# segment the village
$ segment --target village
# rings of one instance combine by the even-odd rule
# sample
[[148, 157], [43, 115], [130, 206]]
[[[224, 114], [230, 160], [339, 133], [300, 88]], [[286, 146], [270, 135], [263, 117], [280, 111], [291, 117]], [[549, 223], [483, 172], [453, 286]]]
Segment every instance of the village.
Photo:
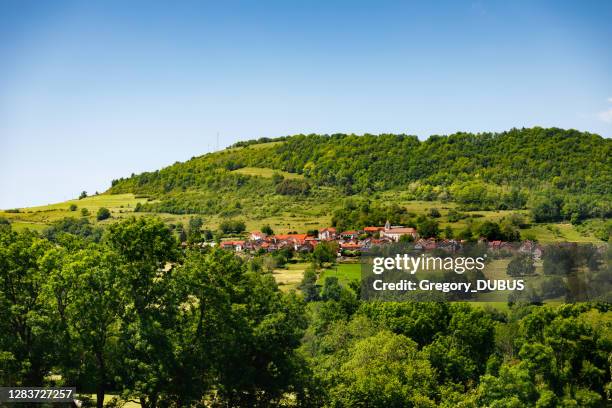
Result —
[[[220, 248], [234, 251], [238, 253], [273, 252], [288, 248], [296, 252], [307, 253], [314, 251], [315, 247], [322, 242], [335, 243], [337, 247], [337, 257], [355, 257], [368, 252], [372, 247], [387, 245], [400, 242], [410, 243], [414, 245], [414, 249], [423, 251], [440, 250], [452, 253], [459, 251], [468, 242], [464, 240], [421, 237], [415, 228], [400, 226], [391, 226], [388, 220], [384, 226], [368, 226], [360, 230], [350, 230], [339, 232], [333, 227], [328, 227], [309, 234], [301, 233], [279, 234], [266, 234], [260, 231], [254, 231], [249, 234], [247, 239], [239, 240], [228, 240], [220, 242]], [[497, 240], [489, 241], [481, 237], [477, 242], [486, 245], [488, 250], [495, 252], [519, 252], [529, 254], [537, 261], [542, 257], [542, 246], [528, 239], [520, 244]]]

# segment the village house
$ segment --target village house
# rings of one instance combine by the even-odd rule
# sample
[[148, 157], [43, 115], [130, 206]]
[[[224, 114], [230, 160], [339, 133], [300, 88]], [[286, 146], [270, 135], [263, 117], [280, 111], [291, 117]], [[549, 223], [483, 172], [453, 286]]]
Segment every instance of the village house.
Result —
[[333, 227], [328, 227], [330, 228], [325, 228], [319, 231], [318, 236], [319, 240], [331, 240], [336, 238], [336, 229]]
[[349, 231], [345, 231], [340, 234], [340, 235], [342, 238], [351, 240], [359, 238], [360, 232], [356, 230], [351, 230]]
[[420, 238], [415, 244], [414, 248], [418, 250], [432, 250], [437, 248], [437, 243], [435, 239], [433, 238], [426, 239]]
[[258, 231], [254, 231], [250, 233], [249, 239], [252, 241], [260, 241], [266, 239], [267, 235], [265, 233]]
[[275, 235], [271, 237], [272, 241], [277, 244], [278, 248], [281, 248], [289, 246], [298, 251], [302, 251], [306, 250], [306, 245], [312, 249], [312, 247], [306, 239], [310, 237], [306, 234], [286, 234], [284, 235]]
[[364, 228], [364, 232], [369, 235], [375, 235], [379, 233], [380, 231], [384, 230], [384, 227], [372, 226], [368, 226]]
[[447, 252], [451, 252], [453, 253], [461, 249], [462, 246], [460, 242], [456, 240], [452, 239], [445, 239], [437, 243], [437, 248], [443, 250]]
[[534, 242], [529, 240], [525, 240], [520, 246], [518, 251], [522, 253], [531, 255], [534, 260], [540, 260], [542, 256], [542, 248]]
[[245, 244], [245, 241], [223, 241], [225, 242], [221, 242], [220, 246], [224, 249], [233, 250], [237, 252], [242, 252], [244, 248]]
[[401, 237], [405, 235], [410, 235], [413, 239], [417, 239], [418, 235], [416, 229], [411, 227], [391, 226], [388, 220], [383, 230], [380, 231], [380, 237], [387, 237], [391, 239], [397, 243]]
[[511, 243], [499, 240], [495, 240], [487, 242], [487, 246], [489, 250], [497, 252], [505, 251], [512, 252], [513, 250]]

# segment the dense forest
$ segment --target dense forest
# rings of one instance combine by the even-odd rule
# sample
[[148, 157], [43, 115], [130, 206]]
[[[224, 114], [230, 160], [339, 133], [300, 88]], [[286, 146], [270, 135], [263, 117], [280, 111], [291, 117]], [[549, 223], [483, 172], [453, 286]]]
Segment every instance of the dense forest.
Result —
[[[360, 300], [358, 285], [343, 286], [336, 277], [328, 277], [321, 287], [311, 284], [307, 291], [282, 293], [259, 257], [244, 259], [228, 251], [213, 248], [181, 249], [172, 231], [159, 218], [131, 217], [109, 226], [103, 233], [79, 224], [59, 224], [43, 235], [30, 231], [14, 232], [9, 224], [0, 224], [0, 382], [6, 386], [72, 385], [83, 395], [97, 394], [99, 408], [105, 395], [114, 396], [106, 405], [117, 407], [132, 400], [147, 408], [200, 406], [223, 407], [457, 407], [604, 407], [611, 396], [612, 314], [607, 303], [591, 303], [550, 306], [513, 303], [505, 310], [468, 304], [436, 302], [369, 302]], [[303, 288], [313, 273], [305, 273]], [[608, 251], [606, 265], [611, 265]]]
[[[609, 218], [612, 214], [612, 141], [596, 135], [573, 130], [530, 128], [497, 133], [458, 133], [447, 136], [432, 136], [422, 142], [416, 136], [384, 134], [380, 135], [303, 135], [238, 143], [224, 151], [202, 156], [155, 171], [113, 181], [110, 193], [131, 192], [151, 196], [155, 201], [139, 209], [147, 211], [217, 213], [227, 211], [220, 196], [237, 197], [253, 194], [294, 196], [296, 200], [314, 193], [322, 187], [332, 188], [341, 196], [370, 195], [376, 192], [392, 190], [409, 191], [415, 199], [453, 201], [459, 203], [465, 210], [510, 209], [533, 208], [535, 221], [552, 221], [600, 217]], [[246, 167], [261, 167], [302, 175], [302, 180], [274, 180], [240, 174], [233, 171]]]

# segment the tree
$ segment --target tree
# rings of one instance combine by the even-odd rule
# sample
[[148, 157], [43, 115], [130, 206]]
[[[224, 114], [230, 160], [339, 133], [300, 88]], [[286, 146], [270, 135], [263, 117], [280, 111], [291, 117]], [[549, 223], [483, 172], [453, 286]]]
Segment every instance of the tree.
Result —
[[374, 335], [355, 342], [345, 353], [348, 357], [334, 356], [337, 362], [333, 365], [331, 378], [336, 379], [328, 385], [329, 406], [404, 407], [435, 407], [436, 378], [435, 373], [427, 360], [418, 350], [417, 344], [407, 337], [386, 331], [380, 331]]
[[318, 265], [321, 266], [326, 262], [333, 262], [336, 260], [336, 256], [338, 248], [337, 242], [333, 241], [328, 242], [324, 241], [318, 243], [315, 247], [313, 251], [313, 258]]
[[239, 220], [225, 220], [221, 222], [219, 227], [222, 233], [227, 234], [240, 234], [246, 230], [246, 226], [244, 222]]
[[528, 254], [519, 253], [511, 259], [507, 267], [507, 272], [508, 276], [516, 277], [521, 276], [532, 275], [535, 271], [535, 266], [532, 259], [530, 255]]
[[79, 200], [82, 199], [86, 198], [88, 196], [86, 191], [82, 191], [79, 196]]
[[561, 296], [565, 296], [568, 292], [567, 286], [564, 281], [562, 277], [553, 275], [544, 278], [541, 283], [541, 287], [542, 297], [545, 299], [549, 299], [556, 298]]
[[431, 208], [428, 213], [428, 216], [432, 218], [440, 218], [441, 216], [441, 215], [440, 211], [436, 208]]
[[303, 278], [299, 286], [299, 290], [300, 289], [304, 295], [304, 299], [308, 302], [315, 301], [319, 299], [319, 290], [316, 284], [317, 276], [315, 269], [314, 268], [308, 268], [304, 271]]
[[77, 210], [77, 208], [78, 208], [76, 204], [72, 203], [71, 205], [70, 203], [69, 210], [69, 211], [73, 212]]
[[484, 221], [478, 228], [477, 232], [479, 236], [487, 239], [488, 240], [502, 240], [503, 238], [499, 224], [495, 222], [491, 221]]
[[118, 331], [124, 311], [124, 300], [122, 296], [120, 279], [121, 273], [119, 258], [105, 247], [96, 245], [66, 255], [62, 260], [62, 266], [50, 276], [49, 287], [53, 294], [54, 304], [58, 317], [66, 328], [68, 341], [62, 343], [64, 354], [70, 356], [72, 360], [64, 363], [64, 376], [80, 384], [95, 384], [98, 408], [102, 408], [107, 387], [114, 378], [119, 335]]
[[189, 221], [187, 235], [189, 242], [200, 242], [202, 239], [202, 231], [201, 229], [204, 223], [202, 217], [197, 216], [189, 218]]
[[0, 231], [4, 230], [7, 231], [11, 230], [11, 224], [9, 220], [3, 217], [0, 217]]
[[415, 240], [413, 235], [411, 234], [404, 234], [400, 236], [398, 242], [403, 243], [411, 243]]
[[306, 325], [303, 302], [294, 294], [284, 294], [279, 291], [272, 275], [248, 271], [244, 262], [232, 253], [216, 249], [207, 254], [191, 251], [187, 255], [186, 263], [177, 270], [178, 278], [193, 300], [179, 311], [187, 322], [175, 337], [182, 352], [177, 354], [176, 373], [181, 380], [174, 385], [177, 389], [172, 391], [177, 396], [185, 396], [177, 406], [190, 406], [189, 401], [200, 401], [207, 390], [215, 388], [215, 397], [222, 406], [264, 406], [277, 405], [286, 392], [299, 389], [299, 366], [304, 364], [294, 351], [298, 346]]
[[270, 226], [270, 225], [264, 225], [261, 230], [261, 232], [269, 236], [275, 234]]
[[62, 234], [72, 234], [84, 238], [89, 241], [96, 242], [100, 241], [102, 234], [102, 229], [93, 226], [87, 218], [78, 218], [67, 217], [56, 221], [43, 231], [42, 235], [49, 240], [58, 243]]
[[96, 219], [99, 221], [105, 220], [111, 217], [111, 213], [107, 208], [103, 207], [100, 207], [96, 214]]
[[531, 209], [532, 217], [535, 222], [557, 221], [561, 219], [561, 209], [563, 205], [563, 200], [560, 196], [553, 192], [548, 192], [547, 194], [540, 196], [535, 199]]
[[425, 218], [419, 222], [417, 226], [417, 230], [420, 236], [426, 238], [434, 238], [439, 236], [439, 223], [436, 221], [429, 218]]
[[323, 287], [321, 293], [321, 298], [324, 300], [332, 300], [339, 301], [341, 296], [342, 288], [339, 283], [338, 277], [333, 276], [329, 276], [325, 278]]
[[277, 184], [275, 190], [277, 194], [286, 195], [309, 195], [311, 187], [307, 181], [298, 179], [285, 179]]
[[444, 235], [446, 239], [453, 239], [454, 237], [453, 228], [448, 225], [447, 225], [444, 230]]
[[125, 306], [126, 312], [121, 322], [119, 343], [121, 360], [119, 374], [129, 395], [138, 397], [143, 407], [156, 407], [167, 393], [176, 363], [176, 350], [173, 346], [175, 330], [179, 326], [178, 309], [185, 299], [177, 286], [174, 276], [167, 267], [168, 263], [177, 260], [178, 252], [176, 239], [169, 228], [158, 218], [143, 217], [137, 218], [131, 217], [127, 219], [109, 226], [106, 242], [117, 253], [122, 264], [121, 283], [123, 297], [129, 301]]
[[0, 372], [4, 386], [41, 386], [44, 378], [56, 362], [57, 343], [60, 338], [60, 332], [56, 320], [52, 319], [49, 299], [45, 294], [44, 287], [49, 281], [49, 270], [55, 267], [60, 250], [48, 241], [38, 237], [36, 233], [29, 231], [19, 233], [6, 229], [0, 229], [0, 351], [0, 361], [2, 365]]

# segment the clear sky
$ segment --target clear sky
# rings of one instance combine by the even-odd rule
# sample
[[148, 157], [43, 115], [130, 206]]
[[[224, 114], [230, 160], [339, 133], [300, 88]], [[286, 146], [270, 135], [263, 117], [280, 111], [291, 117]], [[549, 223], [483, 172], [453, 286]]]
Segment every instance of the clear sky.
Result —
[[496, 131], [537, 125], [573, 128], [612, 137], [612, 1], [439, 1], [435, 2], [379, 1], [210, 1], [75, 1], [0, 0], [0, 208], [45, 204], [75, 197], [81, 190], [104, 191], [112, 179], [159, 167], [216, 149], [218, 132], [220, 148], [239, 140], [300, 133], [387, 132], [415, 134], [422, 138], [459, 131]]

